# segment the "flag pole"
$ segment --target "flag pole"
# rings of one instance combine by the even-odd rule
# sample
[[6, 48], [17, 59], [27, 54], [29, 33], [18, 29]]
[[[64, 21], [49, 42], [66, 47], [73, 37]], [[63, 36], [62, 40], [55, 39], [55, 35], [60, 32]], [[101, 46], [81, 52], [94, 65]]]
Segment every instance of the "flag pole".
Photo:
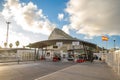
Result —
[[102, 53], [104, 53], [104, 43], [102, 39]]
[[108, 45], [108, 41], [106, 41], [106, 50], [107, 52]]

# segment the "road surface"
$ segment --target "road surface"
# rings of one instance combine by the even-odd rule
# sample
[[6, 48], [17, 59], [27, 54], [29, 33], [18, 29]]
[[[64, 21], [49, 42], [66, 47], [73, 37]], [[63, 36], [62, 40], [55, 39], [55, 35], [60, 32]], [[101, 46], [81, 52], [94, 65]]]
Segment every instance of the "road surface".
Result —
[[76, 63], [71, 62], [67, 63], [69, 62], [46, 62], [42, 61], [42, 62], [31, 63], [27, 64], [20, 64], [16, 65], [18, 64], [12, 65], [6, 65], [0, 66], [0, 80], [33, 80], [40, 77], [54, 72], [65, 68], [74, 64]]

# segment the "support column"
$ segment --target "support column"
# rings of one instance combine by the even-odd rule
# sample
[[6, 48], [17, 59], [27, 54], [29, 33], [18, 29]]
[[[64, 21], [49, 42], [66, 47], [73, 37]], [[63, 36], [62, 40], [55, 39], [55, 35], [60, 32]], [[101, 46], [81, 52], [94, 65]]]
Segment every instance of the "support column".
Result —
[[36, 60], [36, 49], [35, 47], [34, 59], [35, 62]]

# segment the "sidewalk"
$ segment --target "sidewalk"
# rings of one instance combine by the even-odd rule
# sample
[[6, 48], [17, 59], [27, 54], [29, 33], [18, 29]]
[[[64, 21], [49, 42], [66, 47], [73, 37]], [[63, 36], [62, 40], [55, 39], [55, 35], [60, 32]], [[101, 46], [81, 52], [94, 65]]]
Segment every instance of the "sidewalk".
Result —
[[116, 72], [115, 74], [112, 69], [109, 67], [108, 67], [106, 63], [102, 63], [102, 62], [97, 61], [93, 63], [85, 62], [87, 63], [77, 64], [72, 66], [64, 69], [62, 70], [60, 70], [51, 74], [41, 77], [37, 79], [34, 80], [120, 80], [116, 74], [115, 76]]
[[11, 65], [17, 65], [24, 64], [28, 64], [40, 62], [41, 61], [23, 61], [18, 63], [20, 64], [18, 64], [17, 60], [16, 62], [6, 62], [0, 63], [0, 66], [4, 66]]

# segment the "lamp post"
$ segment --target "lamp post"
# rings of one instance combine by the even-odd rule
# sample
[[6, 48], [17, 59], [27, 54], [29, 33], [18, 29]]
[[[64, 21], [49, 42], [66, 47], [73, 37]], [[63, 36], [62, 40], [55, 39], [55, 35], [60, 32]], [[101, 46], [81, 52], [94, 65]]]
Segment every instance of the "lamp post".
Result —
[[9, 33], [8, 35], [9, 31], [9, 24], [12, 22], [6, 22], [7, 26], [7, 30], [6, 39], [6, 45], [7, 43], [6, 48], [8, 44], [8, 39]]
[[115, 41], [117, 40], [114, 40], [114, 51], [116, 50], [115, 46], [116, 48]]

